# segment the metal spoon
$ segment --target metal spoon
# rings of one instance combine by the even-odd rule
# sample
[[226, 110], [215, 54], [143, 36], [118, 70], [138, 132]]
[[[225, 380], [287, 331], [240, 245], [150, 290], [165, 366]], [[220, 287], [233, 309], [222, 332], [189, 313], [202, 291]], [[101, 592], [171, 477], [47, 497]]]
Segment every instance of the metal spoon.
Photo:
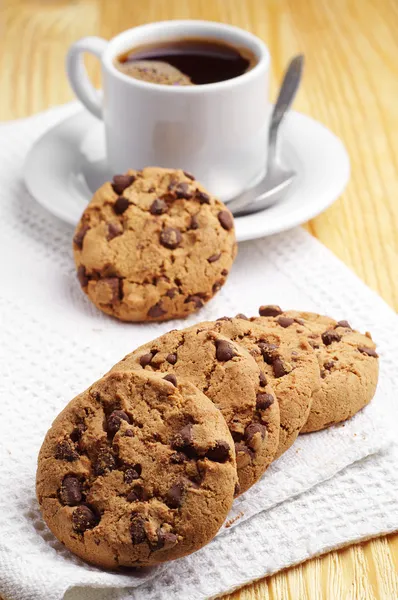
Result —
[[227, 206], [235, 216], [255, 213], [276, 203], [291, 185], [297, 175], [295, 171], [286, 169], [280, 164], [277, 150], [278, 134], [279, 128], [296, 95], [302, 76], [304, 61], [304, 55], [299, 55], [292, 59], [286, 71], [277, 100], [272, 113], [268, 138], [268, 147], [267, 170], [265, 177], [253, 187], [246, 190], [228, 202]]

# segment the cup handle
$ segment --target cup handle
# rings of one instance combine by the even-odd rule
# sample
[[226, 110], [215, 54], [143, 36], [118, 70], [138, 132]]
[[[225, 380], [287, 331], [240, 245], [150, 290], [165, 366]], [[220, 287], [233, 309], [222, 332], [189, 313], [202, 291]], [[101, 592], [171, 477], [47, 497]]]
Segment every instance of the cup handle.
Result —
[[94, 87], [89, 79], [83, 60], [83, 52], [89, 52], [101, 59], [104, 51], [108, 45], [107, 41], [101, 38], [92, 36], [80, 39], [71, 46], [68, 52], [66, 60], [66, 70], [70, 84], [76, 96], [91, 113], [98, 118], [102, 120], [102, 102], [101, 93]]

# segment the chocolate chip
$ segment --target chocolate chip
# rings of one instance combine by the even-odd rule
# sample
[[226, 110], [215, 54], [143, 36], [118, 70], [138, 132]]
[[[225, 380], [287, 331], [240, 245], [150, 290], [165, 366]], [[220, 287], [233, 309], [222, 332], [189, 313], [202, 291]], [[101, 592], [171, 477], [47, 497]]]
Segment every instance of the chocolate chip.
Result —
[[231, 321], [233, 320], [229, 317], [226, 316], [218, 318], [217, 317], [216, 321]]
[[173, 177], [172, 177], [168, 186], [168, 191], [173, 192], [175, 188], [178, 183], [178, 181]]
[[82, 265], [81, 264], [78, 268], [77, 273], [77, 277], [80, 283], [81, 287], [85, 288], [86, 287], [87, 287], [89, 280], [86, 273], [85, 267]]
[[187, 424], [174, 436], [173, 447], [176, 448], [183, 448], [187, 446], [192, 444], [193, 440], [192, 431], [192, 424]]
[[185, 182], [182, 182], [177, 184], [174, 188], [174, 192], [175, 192], [177, 198], [182, 199], [189, 199], [193, 197], [194, 193], [190, 188], [189, 184]]
[[117, 302], [121, 299], [122, 296], [121, 291], [121, 280], [117, 277], [113, 277], [111, 278], [104, 278], [101, 280], [103, 284], [106, 284], [110, 289], [112, 294], [111, 303], [113, 304]]
[[279, 315], [283, 312], [281, 308], [277, 305], [264, 305], [259, 307], [259, 312], [260, 316], [267, 317], [274, 317]]
[[274, 363], [273, 362], [275, 358], [275, 352], [277, 348], [277, 346], [276, 345], [263, 342], [260, 342], [257, 344], [260, 350], [263, 357], [265, 363], [270, 365]]
[[350, 325], [347, 320], [340, 320], [342, 321], [338, 321], [335, 327], [341, 327], [346, 328], [351, 330], [352, 329]]
[[173, 299], [176, 295], [178, 293], [178, 289], [176, 288], [171, 288], [164, 294], [171, 299]]
[[142, 468], [141, 465], [136, 465], [133, 467], [129, 467], [125, 470], [124, 475], [124, 483], [129, 484], [140, 477]]
[[165, 247], [169, 249], [174, 249], [178, 247], [182, 240], [181, 232], [177, 229], [169, 227], [165, 227], [160, 234], [160, 243]]
[[198, 219], [196, 215], [193, 215], [191, 218], [190, 222], [189, 229], [193, 230], [197, 230], [199, 227], [199, 223]]
[[173, 353], [167, 354], [166, 361], [173, 365], [177, 362], [177, 354]]
[[227, 269], [223, 269], [221, 272], [221, 276], [222, 274], [225, 278], [227, 276], [229, 272], [228, 271]]
[[177, 379], [175, 375], [173, 374], [167, 374], [163, 379], [171, 383], [176, 387], [177, 387]]
[[86, 429], [86, 427], [83, 423], [79, 423], [73, 430], [70, 435], [71, 440], [76, 443], [80, 441], [82, 435]]
[[263, 371], [260, 371], [259, 378], [260, 385], [261, 387], [265, 387], [267, 384], [267, 379]]
[[368, 355], [368, 356], [378, 358], [378, 354], [377, 353], [374, 349], [367, 347], [362, 346], [358, 346], [358, 350], [363, 354]]
[[230, 447], [228, 443], [224, 441], [218, 441], [214, 446], [207, 451], [205, 456], [210, 460], [215, 462], [224, 463], [229, 459], [230, 455]]
[[212, 255], [206, 260], [210, 263], [216, 262], [221, 256], [221, 251], [220, 253]]
[[108, 232], [107, 236], [107, 240], [110, 241], [116, 237], [121, 235], [123, 232], [123, 226], [119, 223], [108, 223], [107, 226]]
[[237, 467], [240, 469], [245, 467], [251, 463], [253, 455], [249, 448], [243, 443], [235, 443], [235, 447]]
[[316, 341], [312, 340], [308, 340], [309, 343], [312, 348], [317, 349], [319, 348], [319, 344]]
[[218, 281], [213, 284], [212, 289], [213, 294], [217, 293], [221, 288], [224, 282], [222, 281]]
[[113, 206], [114, 212], [118, 215], [120, 215], [124, 213], [130, 205], [130, 201], [126, 198], [122, 196], [120, 196], [116, 201]]
[[274, 398], [271, 394], [267, 393], [258, 393], [256, 397], [256, 408], [259, 410], [265, 410], [269, 408], [274, 402]]
[[139, 360], [141, 367], [143, 367], [143, 368], [150, 364], [151, 361], [154, 355], [152, 352], [150, 352], [141, 356]]
[[129, 429], [125, 431], [124, 435], [127, 437], [134, 437], [134, 434], [132, 430]]
[[249, 320], [246, 315], [242, 314], [243, 313], [239, 313], [234, 317], [242, 320]]
[[331, 370], [335, 364], [335, 361], [329, 361], [325, 363], [324, 362], [323, 368], [327, 370]]
[[121, 425], [122, 420], [127, 421], [125, 422], [130, 423], [130, 419], [124, 411], [120, 410], [115, 410], [108, 416], [107, 421], [107, 428], [108, 432], [114, 435], [119, 429]]
[[165, 501], [166, 505], [170, 508], [179, 508], [182, 504], [185, 491], [185, 487], [182, 482], [178, 482], [173, 484], [169, 490], [166, 495]]
[[109, 449], [104, 447], [100, 447], [95, 461], [93, 467], [94, 474], [97, 476], [103, 475], [107, 472], [115, 469], [116, 465], [116, 461], [114, 456]]
[[195, 180], [195, 177], [190, 173], [186, 171], [183, 171], [184, 175], [189, 179], [191, 180]]
[[76, 233], [73, 239], [74, 244], [80, 249], [82, 249], [83, 245], [83, 241], [86, 234], [90, 228], [86, 225], [83, 225]]
[[226, 210], [225, 210], [218, 212], [218, 219], [222, 227], [226, 230], [231, 230], [233, 227], [234, 223], [233, 218], [230, 212]]
[[202, 191], [198, 190], [196, 190], [195, 197], [198, 201], [199, 199], [200, 204], [210, 204], [210, 196], [206, 193]]
[[234, 497], [237, 497], [240, 492], [240, 484], [238, 483], [236, 483], [234, 489]]
[[187, 457], [184, 453], [180, 452], [176, 452], [172, 454], [170, 458], [170, 462], [174, 464], [180, 464], [184, 463], [187, 459]]
[[163, 308], [160, 301], [158, 303], [152, 306], [148, 311], [147, 315], [152, 318], [159, 318], [167, 314], [167, 311], [163, 309]]
[[138, 484], [130, 491], [126, 497], [127, 502], [145, 501], [149, 499], [149, 496], [143, 486]]
[[258, 433], [260, 433], [262, 439], [264, 439], [266, 431], [265, 427], [259, 423], [250, 423], [245, 429], [245, 437], [247, 441], [249, 441]]
[[[196, 489], [199, 489], [203, 481], [203, 471], [199, 471], [199, 470], [196, 464], [196, 473], [194, 474], [189, 474], [189, 483], [190, 487], [192, 487]], [[192, 466], [192, 465], [193, 464], [189, 465]]]
[[161, 199], [155, 199], [152, 203], [150, 207], [150, 213], [154, 215], [160, 215], [166, 212], [167, 212], [168, 207], [165, 201]]
[[[191, 462], [188, 465], [186, 469], [186, 473], [189, 478], [189, 486], [194, 488], [199, 489], [203, 481], [205, 472], [203, 469], [203, 464], [199, 465]], [[203, 457], [203, 452], [202, 455]]]
[[184, 303], [188, 303], [193, 302], [195, 306], [196, 309], [203, 307], [204, 303], [202, 299], [197, 295], [190, 295], [185, 299]]
[[273, 360], [272, 365], [273, 370], [275, 378], [279, 378], [286, 375], [289, 371], [286, 368], [281, 358], [279, 357], [278, 357]]
[[94, 512], [87, 506], [83, 505], [78, 507], [73, 511], [72, 516], [72, 524], [73, 530], [79, 533], [84, 533], [87, 529], [93, 529], [98, 523], [98, 519]]
[[233, 346], [231, 343], [225, 340], [218, 340], [215, 342], [216, 348], [216, 357], [218, 361], [222, 362], [226, 362], [230, 360], [237, 355]]
[[156, 549], [161, 549], [165, 547], [167, 549], [173, 547], [177, 542], [177, 536], [174, 534], [170, 532], [164, 532], [160, 530], [160, 527], [157, 531], [158, 541], [157, 539]]
[[293, 324], [296, 321], [292, 318], [283, 316], [280, 316], [277, 320], [278, 323], [284, 328], [286, 328]]
[[187, 449], [193, 449], [193, 443], [192, 426], [191, 424], [187, 424], [174, 436], [171, 444], [174, 449], [178, 450], [182, 450], [187, 454]]
[[264, 440], [266, 432], [265, 426], [258, 423], [251, 423], [246, 427], [245, 432], [245, 436], [246, 442], [252, 450], [257, 450], [260, 448], [258, 434], [261, 438], [261, 440]]
[[322, 340], [325, 345], [330, 345], [334, 342], [339, 342], [341, 339], [341, 335], [340, 335], [334, 331], [330, 330], [323, 333], [321, 337], [322, 337]]
[[119, 195], [123, 193], [124, 190], [128, 187], [135, 181], [136, 177], [132, 175], [114, 175], [112, 183], [112, 187], [115, 193]]
[[64, 478], [61, 486], [59, 494], [61, 501], [64, 505], [75, 506], [79, 504], [82, 500], [82, 487], [80, 482], [78, 478], [74, 476], [69, 475]]
[[55, 458], [59, 460], [65, 460], [69, 462], [73, 462], [79, 458], [79, 455], [76, 450], [74, 444], [70, 441], [65, 439], [57, 443], [55, 451]]
[[130, 525], [130, 534], [133, 545], [137, 545], [147, 540], [145, 529], [145, 522], [142, 517], [134, 513], [133, 512], [132, 519]]

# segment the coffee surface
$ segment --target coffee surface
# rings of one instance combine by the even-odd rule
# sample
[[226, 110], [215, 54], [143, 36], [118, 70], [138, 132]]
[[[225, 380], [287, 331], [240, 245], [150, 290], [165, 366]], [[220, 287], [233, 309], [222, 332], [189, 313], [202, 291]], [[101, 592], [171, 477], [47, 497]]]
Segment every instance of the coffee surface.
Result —
[[114, 66], [124, 73], [133, 77], [147, 81], [169, 85], [199, 85], [218, 82], [238, 77], [253, 67], [256, 61], [254, 55], [247, 49], [239, 49], [224, 42], [216, 40], [192, 39], [180, 39], [133, 48], [118, 56]]

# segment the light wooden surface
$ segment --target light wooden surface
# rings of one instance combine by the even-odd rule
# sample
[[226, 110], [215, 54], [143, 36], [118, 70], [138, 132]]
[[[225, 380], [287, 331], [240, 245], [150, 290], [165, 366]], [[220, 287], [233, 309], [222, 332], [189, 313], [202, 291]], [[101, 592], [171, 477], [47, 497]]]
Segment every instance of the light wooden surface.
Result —
[[[70, 43], [84, 35], [99, 35], [108, 38], [122, 30], [145, 22], [174, 18], [205, 18], [234, 24], [250, 30], [264, 39], [271, 50], [273, 67], [272, 88], [274, 92], [282, 70], [291, 55], [303, 51], [307, 58], [305, 84], [294, 107], [322, 121], [344, 140], [352, 159], [352, 179], [343, 196], [327, 211], [307, 225], [308, 229], [336, 254], [393, 307], [398, 307], [398, 0], [0, 0], [0, 119], [5, 120], [23, 117], [73, 98], [63, 68], [65, 52]], [[296, 600], [323, 599], [360, 600], [377, 599], [396, 600], [398, 596], [398, 534], [326, 555], [252, 585], [229, 596], [228, 600]], [[95, 82], [99, 84], [99, 69], [94, 59], [87, 64]]]

